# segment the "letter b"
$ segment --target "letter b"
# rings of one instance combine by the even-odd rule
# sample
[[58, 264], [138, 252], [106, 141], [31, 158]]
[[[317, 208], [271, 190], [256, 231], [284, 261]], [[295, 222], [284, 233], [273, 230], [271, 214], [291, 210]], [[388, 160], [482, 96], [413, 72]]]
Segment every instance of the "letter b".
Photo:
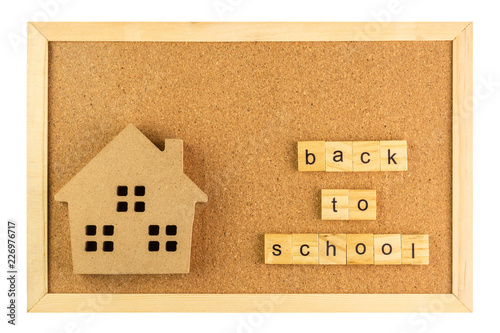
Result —
[[305, 152], [306, 156], [306, 160], [305, 158], [306, 164], [307, 165], [311, 165], [315, 163], [316, 159], [315, 155], [312, 152], [311, 154], [307, 148]]

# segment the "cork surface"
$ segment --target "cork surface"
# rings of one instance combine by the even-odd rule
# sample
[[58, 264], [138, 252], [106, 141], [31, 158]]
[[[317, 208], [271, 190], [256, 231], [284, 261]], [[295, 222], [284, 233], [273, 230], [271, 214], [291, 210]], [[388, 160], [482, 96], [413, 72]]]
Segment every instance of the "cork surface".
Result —
[[[50, 42], [49, 50], [49, 293], [451, 293], [451, 237], [452, 135], [451, 130], [452, 42], [267, 42], [245, 43], [128, 43], [106, 42]], [[209, 201], [196, 207], [194, 222], [190, 273], [186, 275], [76, 275], [72, 273], [68, 212], [67, 205], [54, 201], [54, 195], [128, 124], [132, 123], [162, 150], [166, 138], [184, 139], [184, 172], [208, 195]], [[320, 233], [429, 234], [430, 262], [427, 266], [264, 265], [264, 237], [265, 233]], [[337, 173], [297, 171], [297, 141], [335, 141], [408, 140], [408, 172], [355, 172]], [[321, 221], [320, 190], [329, 188], [372, 189], [377, 190], [377, 221]]]

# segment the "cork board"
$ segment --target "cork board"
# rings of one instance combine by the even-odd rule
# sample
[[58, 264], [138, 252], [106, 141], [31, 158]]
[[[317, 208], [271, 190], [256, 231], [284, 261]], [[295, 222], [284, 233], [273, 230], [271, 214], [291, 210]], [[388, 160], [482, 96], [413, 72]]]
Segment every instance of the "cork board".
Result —
[[[443, 294], [452, 292], [452, 41], [386, 42], [226, 42], [222, 43], [126, 42], [50, 42], [48, 66], [48, 284], [50, 293], [249, 293], [365, 293]], [[76, 275], [72, 273], [67, 206], [54, 201], [54, 194], [129, 123], [133, 123], [161, 149], [165, 138], [184, 139], [184, 171], [209, 197], [208, 203], [197, 206], [194, 223], [190, 274], [186, 275], [126, 275], [120, 276]], [[429, 234], [431, 263], [427, 266], [268, 266], [263, 263], [264, 233], [378, 233]], [[301, 173], [297, 171], [296, 142], [311, 140], [408, 140], [408, 171], [403, 173]], [[320, 192], [322, 188], [377, 189], [377, 221], [322, 221], [320, 214]]]

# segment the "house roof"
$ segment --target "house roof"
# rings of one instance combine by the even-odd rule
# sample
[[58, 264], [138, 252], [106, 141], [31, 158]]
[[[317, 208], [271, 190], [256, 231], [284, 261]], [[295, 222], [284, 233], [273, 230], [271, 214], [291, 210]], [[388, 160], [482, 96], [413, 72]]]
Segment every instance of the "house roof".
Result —
[[103, 182], [117, 174], [132, 170], [139, 178], [149, 177], [156, 180], [160, 175], [165, 182], [174, 182], [179, 185], [174, 188], [183, 193], [182, 197], [188, 200], [196, 202], [207, 202], [209, 197], [183, 173], [183, 142], [179, 139], [165, 139], [165, 151], [162, 151], [138, 130], [133, 124], [129, 124], [62, 188], [55, 196], [56, 201], [67, 202], [83, 195], [87, 195], [89, 187], [96, 186], [102, 186]]

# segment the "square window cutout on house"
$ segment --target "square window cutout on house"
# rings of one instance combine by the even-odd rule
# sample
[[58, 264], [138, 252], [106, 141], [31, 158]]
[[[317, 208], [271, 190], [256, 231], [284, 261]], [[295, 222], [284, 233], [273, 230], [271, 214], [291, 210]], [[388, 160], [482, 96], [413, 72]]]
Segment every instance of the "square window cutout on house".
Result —
[[85, 228], [85, 234], [88, 236], [95, 236], [96, 234], [96, 225], [87, 225]]
[[148, 232], [150, 236], [155, 236], [159, 235], [159, 229], [160, 229], [158, 225], [149, 225], [149, 232]]
[[114, 226], [112, 225], [104, 225], [103, 228], [103, 235], [108, 236], [112, 236], [114, 233]]
[[136, 201], [138, 202], [135, 202], [135, 204], [134, 208], [135, 212], [144, 212], [145, 210], [145, 202], [140, 201]]
[[112, 252], [114, 248], [114, 243], [111, 241], [104, 241], [103, 244], [103, 251], [106, 252]]
[[118, 186], [117, 189], [117, 195], [120, 196], [127, 196], [128, 194], [128, 187], [126, 186]]
[[121, 201], [117, 203], [117, 211], [120, 212], [126, 212], [128, 209], [128, 203], [126, 202]]
[[145, 194], [145, 186], [135, 186], [135, 196], [144, 196]]
[[151, 241], [148, 243], [148, 247], [149, 251], [154, 252], [160, 251], [159, 250], [159, 242], [157, 241]]
[[85, 251], [88, 252], [95, 252], [97, 249], [97, 242], [93, 241], [87, 241], [85, 244]]
[[166, 244], [166, 251], [169, 252], [175, 252], [177, 248], [177, 242], [175, 241], [167, 241]]
[[177, 226], [175, 225], [167, 225], [166, 228], [166, 235], [173, 236], [177, 234]]

